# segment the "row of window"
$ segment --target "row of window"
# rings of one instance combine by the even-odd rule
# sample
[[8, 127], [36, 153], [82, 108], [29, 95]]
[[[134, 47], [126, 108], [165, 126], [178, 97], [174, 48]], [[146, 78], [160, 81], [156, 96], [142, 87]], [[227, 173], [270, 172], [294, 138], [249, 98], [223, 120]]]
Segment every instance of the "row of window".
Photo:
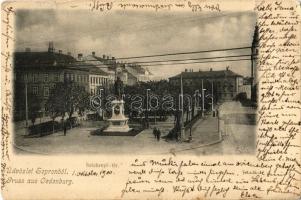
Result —
[[93, 84], [99, 85], [103, 85], [107, 84], [107, 78], [101, 77], [90, 77], [90, 83]]
[[79, 75], [68, 73], [65, 74], [65, 79], [71, 81], [73, 81], [83, 83], [87, 83], [88, 81], [88, 75]]
[[19, 78], [23, 81], [30, 82], [37, 82], [41, 81], [46, 82], [53, 81], [58, 82], [59, 80], [59, 75], [60, 74], [56, 73], [51, 76], [52, 78], [50, 79], [49, 73], [23, 73], [25, 74], [21, 74], [16, 77]]
[[[43, 89], [43, 95], [44, 97], [48, 97], [50, 93], [51, 88], [55, 87], [54, 86], [48, 87], [50, 86], [44, 86]], [[37, 95], [37, 96], [42, 94], [39, 94], [39, 86], [35, 86], [37, 85], [33, 86], [32, 85], [31, 90], [32, 94]], [[90, 95], [95, 95], [101, 93], [99, 92], [101, 91], [96, 88], [91, 88], [90, 93], [92, 94]]]
[[[48, 97], [50, 93], [50, 87], [48, 86], [44, 86], [43, 89], [43, 95], [44, 97]], [[33, 92], [31, 93], [38, 96], [39, 94], [39, 87], [37, 86], [32, 86], [31, 91]]]
[[[44, 86], [43, 89], [43, 95], [44, 97], [48, 97], [50, 93], [50, 87], [48, 86]], [[39, 87], [37, 86], [32, 86], [32, 90], [31, 88], [32, 94], [33, 94], [38, 96], [39, 94]], [[93, 95], [100, 94], [100, 90], [98, 90], [95, 88], [94, 88], [90, 90], [92, 96]]]
[[[198, 85], [202, 82], [189, 79], [185, 79], [187, 80], [183, 80], [183, 84], [186, 85]], [[233, 85], [233, 82], [231, 81], [213, 81], [213, 84], [218, 86], [227, 85]], [[180, 80], [172, 80], [172, 83], [176, 84], [180, 84]], [[206, 82], [203, 83], [205, 84], [207, 83], [208, 84], [207, 80]], [[211, 84], [210, 80], [209, 83]]]
[[[88, 81], [88, 75], [79, 75], [69, 73], [65, 74], [65, 76], [66, 81], [67, 80], [74, 81], [81, 83], [87, 83]], [[107, 78], [101, 77], [92, 76], [91, 78], [90, 76], [90, 83], [93, 84], [98, 85], [102, 85], [107, 84], [108, 80]]]
[[100, 91], [95, 88], [91, 88], [90, 91], [91, 96], [92, 95], [96, 95], [100, 94]]
[[[57, 82], [59, 81], [59, 74], [53, 74], [51, 77], [49, 73], [43, 73], [45, 74], [39, 73], [25, 73], [27, 74], [22, 74], [19, 76], [23, 81], [30, 82], [37, 82], [41, 81], [46, 82], [52, 81]], [[87, 83], [89, 80], [88, 75], [79, 75], [68, 73], [67, 73], [63, 76], [65, 76], [65, 80], [67, 80], [74, 81], [82, 83]], [[93, 84], [100, 85], [104, 85], [108, 83], [108, 78], [100, 77], [92, 76], [94, 77], [90, 77], [90, 83]]]

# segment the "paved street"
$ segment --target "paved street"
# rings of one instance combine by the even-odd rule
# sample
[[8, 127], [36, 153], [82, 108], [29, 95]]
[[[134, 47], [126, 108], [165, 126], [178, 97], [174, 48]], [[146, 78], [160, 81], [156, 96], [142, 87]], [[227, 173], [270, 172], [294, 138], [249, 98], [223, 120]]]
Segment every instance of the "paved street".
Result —
[[[189, 143], [166, 142], [163, 138], [158, 142], [152, 133], [152, 129], [147, 129], [135, 136], [103, 136], [91, 135], [90, 132], [98, 128], [73, 128], [72, 130], [68, 131], [66, 136], [64, 136], [62, 131], [48, 136], [33, 138], [26, 138], [22, 136], [18, 136], [16, 139], [16, 144], [19, 148], [17, 148], [17, 152], [25, 153], [25, 151], [46, 154], [69, 153], [125, 153], [146, 154], [150, 154], [154, 153], [158, 154], [167, 153], [171, 150], [172, 152], [177, 151], [181, 151], [194, 148], [198, 145], [208, 144], [212, 138], [218, 138], [217, 129], [217, 122], [216, 118], [209, 117], [208, 119], [198, 121], [193, 128], [193, 141]], [[169, 130], [173, 127], [172, 122], [165, 122], [155, 125], [161, 129], [162, 134], [161, 136], [167, 135]], [[214, 131], [211, 131], [212, 127], [216, 127]], [[203, 126], [205, 128], [199, 128]]]
[[[197, 155], [218, 154], [252, 153], [255, 148], [254, 132], [255, 126], [252, 125], [230, 124], [226, 126], [227, 132], [222, 141], [220, 141], [220, 137], [218, 131], [218, 119], [209, 115], [204, 118], [197, 121], [192, 128], [192, 141], [179, 143], [175, 141], [168, 142], [163, 139], [157, 141], [152, 132], [152, 128], [143, 131], [135, 136], [107, 136], [91, 135], [91, 131], [98, 129], [97, 124], [101, 127], [101, 123], [97, 123], [93, 126], [85, 127], [78, 127], [68, 131], [66, 136], [61, 132], [42, 137], [30, 138], [24, 136], [24, 129], [18, 129], [15, 140], [16, 152], [22, 154], [27, 153], [50, 154], [66, 154], [79, 153], [88, 154], [92, 153], [115, 154], [153, 154], [167, 154], [171, 153], [182, 154], [193, 154]], [[162, 137], [166, 135], [173, 125], [173, 119], [170, 119], [165, 122], [160, 122], [155, 126], [160, 127]], [[186, 134], [187, 139], [189, 135], [189, 129]]]

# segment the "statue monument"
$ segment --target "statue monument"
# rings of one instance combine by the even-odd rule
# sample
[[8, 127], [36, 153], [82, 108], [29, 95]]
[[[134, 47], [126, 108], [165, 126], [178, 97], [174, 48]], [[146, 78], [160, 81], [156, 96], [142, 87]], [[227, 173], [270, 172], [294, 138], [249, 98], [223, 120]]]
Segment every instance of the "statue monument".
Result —
[[132, 130], [128, 125], [128, 120], [129, 120], [124, 114], [124, 103], [125, 103], [122, 98], [122, 96], [124, 92], [123, 83], [120, 79], [120, 77], [117, 77], [117, 79], [115, 82], [114, 87], [114, 91], [116, 98], [116, 99], [111, 102], [112, 106], [112, 116], [109, 120], [108, 118], [109, 124], [109, 126], [102, 132], [108, 132], [106, 133], [115, 132], [122, 132], [126, 133]]

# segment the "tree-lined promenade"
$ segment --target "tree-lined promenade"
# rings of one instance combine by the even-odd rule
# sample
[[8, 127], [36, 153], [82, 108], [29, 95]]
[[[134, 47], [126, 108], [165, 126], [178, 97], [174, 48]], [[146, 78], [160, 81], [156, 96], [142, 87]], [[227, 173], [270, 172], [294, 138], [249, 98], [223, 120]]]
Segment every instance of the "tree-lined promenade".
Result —
[[[218, 129], [218, 118], [210, 115], [205, 115], [205, 117], [197, 121], [193, 125], [191, 130], [192, 138], [191, 142], [176, 142], [176, 140], [167, 140], [161, 139], [159, 142], [153, 134], [153, 128], [156, 127], [161, 130], [161, 137], [165, 138], [174, 126], [174, 122], [173, 117], [168, 117], [166, 121], [150, 122], [150, 129], [146, 129], [135, 136], [102, 136], [90, 134], [94, 130], [105, 125], [105, 121], [95, 121], [91, 125], [89, 121], [84, 121], [82, 126], [76, 127], [68, 131], [67, 135], [63, 137], [63, 130], [43, 137], [24, 137], [24, 129], [20, 128], [16, 130], [15, 147], [17, 153], [28, 154], [26, 153], [49, 154], [99, 153], [110, 154], [175, 154], [193, 154], [197, 155], [218, 154], [253, 154], [255, 149], [255, 132], [256, 126], [248, 123], [238, 123], [224, 124], [224, 132], [221, 143]], [[220, 106], [220, 112], [229, 114], [232, 117], [239, 116], [236, 120], [240, 121], [247, 116], [240, 114], [238, 116], [236, 108], [241, 107], [239, 102], [232, 101], [224, 103]], [[246, 112], [250, 114], [251, 110], [247, 108]], [[186, 134], [189, 135], [189, 129]], [[255, 110], [252, 113], [254, 114]]]
[[[165, 80], [159, 81], [142, 82], [132, 86], [125, 86], [122, 97], [125, 102], [125, 114], [133, 121], [140, 123], [144, 128], [148, 128], [150, 121], [162, 121], [166, 120], [168, 116], [173, 116], [174, 120], [174, 128], [179, 129], [182, 118], [185, 124], [189, 123], [204, 108], [209, 109], [212, 103], [211, 99], [205, 98], [203, 107], [201, 104], [203, 98], [198, 89], [184, 85], [183, 104], [179, 87], [176, 87]], [[98, 94], [92, 96], [87, 93], [83, 87], [73, 82], [63, 82], [55, 85], [51, 91], [45, 106], [46, 110], [45, 114], [51, 118], [52, 122], [48, 122], [48, 126], [39, 128], [40, 132], [46, 129], [45, 132], [49, 132], [49, 124], [52, 124], [52, 132], [60, 130], [67, 126], [71, 129], [77, 117], [83, 117], [92, 111], [96, 115], [102, 115], [97, 117], [99, 119], [108, 118], [112, 115], [111, 103], [116, 97], [112, 88], [98, 88]], [[31, 129], [34, 129], [36, 119], [41, 108], [33, 105], [39, 105], [39, 100], [33, 94], [29, 97], [36, 100], [34, 101], [30, 100], [29, 115], [32, 122]], [[57, 118], [61, 124], [56, 123]], [[40, 135], [43, 136], [42, 132]]]

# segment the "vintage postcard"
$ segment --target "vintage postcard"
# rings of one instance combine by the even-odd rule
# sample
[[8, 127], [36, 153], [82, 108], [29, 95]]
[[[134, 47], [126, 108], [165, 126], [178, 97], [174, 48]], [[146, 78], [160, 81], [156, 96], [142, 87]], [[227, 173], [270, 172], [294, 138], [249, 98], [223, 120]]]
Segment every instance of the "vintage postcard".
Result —
[[300, 127], [301, 123], [300, 68], [300, 2], [293, 0], [222, 1], [218, 0], [168, 0], [164, 1], [148, 0], [119, 0], [113, 1], [97, 0], [49, 1], [6, 1], [2, 3], [1, 96], [1, 187], [3, 199], [301, 199], [301, 146]]

